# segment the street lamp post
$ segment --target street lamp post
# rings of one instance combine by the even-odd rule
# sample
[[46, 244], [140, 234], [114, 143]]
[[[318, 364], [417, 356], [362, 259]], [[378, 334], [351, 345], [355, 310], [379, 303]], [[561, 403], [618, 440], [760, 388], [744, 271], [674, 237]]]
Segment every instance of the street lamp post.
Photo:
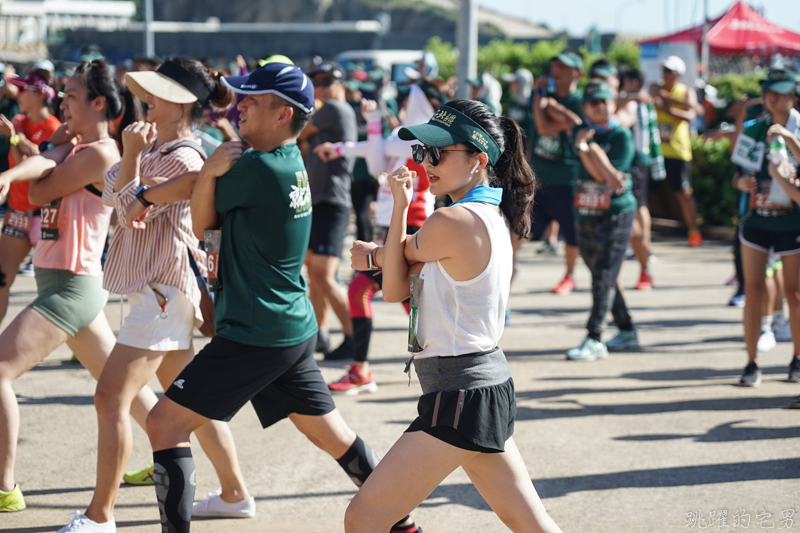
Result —
[[477, 75], [477, 49], [478, 31], [477, 0], [460, 0], [459, 16], [457, 30], [457, 46], [459, 53], [457, 68], [458, 83], [457, 98], [466, 99], [470, 98], [470, 88], [467, 80], [473, 78]]
[[144, 0], [145, 18], [144, 43], [145, 56], [151, 57], [155, 55], [154, 37], [152, 28], [153, 22], [153, 7], [152, 0]]

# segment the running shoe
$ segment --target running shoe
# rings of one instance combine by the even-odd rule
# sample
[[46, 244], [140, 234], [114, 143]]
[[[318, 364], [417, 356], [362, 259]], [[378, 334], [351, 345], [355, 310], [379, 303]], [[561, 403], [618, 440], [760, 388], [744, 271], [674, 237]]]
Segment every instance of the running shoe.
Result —
[[567, 360], [580, 361], [593, 361], [599, 358], [605, 358], [609, 356], [605, 344], [590, 337], [587, 337], [581, 346], [567, 351], [566, 356]]
[[223, 518], [251, 518], [255, 516], [255, 502], [253, 497], [233, 503], [229, 503], [222, 500], [221, 495], [222, 489], [219, 488], [215, 491], [208, 494], [205, 500], [193, 503], [192, 512], [192, 518], [210, 517]]
[[744, 307], [746, 299], [744, 293], [738, 291], [729, 301], [728, 305], [735, 307], [740, 307], [738, 308]]
[[773, 349], [776, 345], [776, 339], [771, 327], [762, 327], [761, 332], [759, 338], [757, 342], [757, 350], [760, 352], [767, 352]]
[[572, 274], [566, 274], [562, 281], [556, 286], [552, 290], [553, 293], [564, 295], [568, 295], [576, 288], [576, 284], [574, 278]]
[[373, 378], [372, 372], [363, 373], [358, 366], [352, 365], [344, 376], [339, 380], [328, 385], [331, 394], [348, 396], [357, 395], [363, 392], [368, 392], [372, 393], [377, 391], [377, 386]]
[[700, 247], [703, 243], [703, 239], [702, 235], [698, 229], [692, 229], [694, 230], [689, 230], [688, 235], [688, 247]]
[[24, 510], [26, 506], [23, 495], [18, 485], [15, 485], [11, 492], [6, 492], [0, 490], [0, 512], [14, 512]]
[[624, 331], [620, 330], [618, 334], [613, 338], [606, 342], [606, 349], [609, 351], [615, 351], [638, 350], [640, 346], [636, 329], [629, 331]]
[[103, 523], [97, 523], [89, 519], [86, 515], [80, 514], [79, 510], [73, 513], [73, 518], [67, 525], [60, 529], [59, 529], [57, 533], [116, 533], [116, 526], [113, 517], [110, 521]]
[[395, 525], [390, 529], [390, 533], [423, 533], [422, 528], [417, 525], [413, 523], [408, 526], [399, 526]]
[[140, 470], [125, 473], [123, 476], [123, 481], [130, 485], [142, 486], [147, 485], [154, 485], [154, 466], [152, 460], [150, 465]]
[[794, 356], [789, 366], [788, 381], [798, 383], [800, 383], [800, 356]]
[[30, 262], [20, 267], [18, 271], [18, 275], [26, 277], [34, 277], [35, 273], [34, 272], [34, 265]]
[[354, 339], [353, 335], [346, 335], [341, 345], [334, 350], [324, 353], [324, 360], [347, 360], [352, 361], [354, 357]]
[[557, 246], [553, 244], [548, 241], [538, 250], [537, 249], [537, 254], [555, 254], [557, 251]]
[[776, 342], [788, 342], [792, 341], [791, 329], [788, 322], [785, 318], [779, 321], [773, 320], [772, 328]]
[[800, 409], [800, 396], [797, 397], [789, 401], [788, 406], [788, 408], [793, 409]]
[[751, 387], [757, 387], [761, 381], [761, 371], [755, 362], [756, 361], [750, 361], [744, 370], [739, 382], [740, 386]]
[[641, 273], [639, 282], [636, 284], [635, 289], [638, 290], [651, 290], [653, 287], [653, 281], [652, 276], [649, 271], [645, 269]]

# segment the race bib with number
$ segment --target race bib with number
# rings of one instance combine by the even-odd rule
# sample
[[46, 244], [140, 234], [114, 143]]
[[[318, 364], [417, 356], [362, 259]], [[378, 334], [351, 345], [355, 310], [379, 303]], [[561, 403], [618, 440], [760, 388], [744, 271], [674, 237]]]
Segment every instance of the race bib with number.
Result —
[[419, 312], [419, 308], [424, 280], [417, 275], [410, 275], [410, 299], [409, 322], [408, 345], [408, 351], [412, 353], [417, 353], [423, 350], [418, 340]]
[[42, 214], [41, 227], [41, 240], [57, 240], [59, 235], [59, 227], [58, 229], [60, 215], [61, 199], [56, 200], [56, 201], [43, 205], [41, 209]]
[[603, 214], [610, 209], [611, 195], [607, 185], [592, 181], [583, 180], [578, 182], [578, 188], [575, 195], [575, 206], [578, 210], [580, 214], [590, 216]]
[[541, 135], [537, 138], [536, 145], [533, 152], [540, 157], [553, 161], [557, 161], [563, 159], [561, 148], [560, 134], [554, 135]]
[[777, 204], [770, 201], [770, 193], [772, 184], [772, 180], [763, 180], [758, 183], [758, 190], [751, 194], [751, 207], [759, 216], [766, 217], [776, 217], [786, 215], [793, 210], [793, 205], [791, 202], [787, 204]]
[[731, 161], [745, 169], [759, 171], [762, 167], [765, 150], [765, 143], [756, 140], [744, 134], [740, 134], [737, 139], [731, 159]]
[[216, 291], [220, 288], [219, 273], [219, 265], [221, 237], [221, 230], [216, 229], [214, 230], [205, 230], [204, 235], [205, 248], [207, 260], [208, 280], [209, 290]]
[[673, 132], [674, 128], [672, 124], [663, 123], [658, 124], [659, 135], [662, 142], [670, 142], [673, 136]]
[[30, 227], [30, 217], [28, 214], [10, 209], [5, 214], [2, 233], [17, 238], [24, 239], [28, 239], [28, 234]]

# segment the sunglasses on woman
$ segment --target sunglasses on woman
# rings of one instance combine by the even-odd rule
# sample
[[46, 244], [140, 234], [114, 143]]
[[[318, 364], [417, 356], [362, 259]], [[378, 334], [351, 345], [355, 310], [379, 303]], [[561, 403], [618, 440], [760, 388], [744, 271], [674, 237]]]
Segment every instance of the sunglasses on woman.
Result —
[[415, 163], [422, 164], [427, 153], [429, 163], [433, 166], [437, 166], [440, 162], [442, 153], [449, 152], [467, 152], [470, 150], [465, 150], [443, 149], [438, 147], [434, 147], [418, 144], [412, 145], [412, 157]]

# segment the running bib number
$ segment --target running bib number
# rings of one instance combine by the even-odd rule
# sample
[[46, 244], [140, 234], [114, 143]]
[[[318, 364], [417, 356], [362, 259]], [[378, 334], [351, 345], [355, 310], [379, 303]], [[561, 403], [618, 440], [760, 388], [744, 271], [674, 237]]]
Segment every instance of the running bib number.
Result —
[[57, 240], [59, 235], [58, 223], [60, 217], [61, 199], [60, 199], [53, 202], [43, 205], [41, 209], [42, 214], [41, 227], [42, 232], [41, 237], [42, 240]]
[[16, 238], [27, 239], [30, 226], [30, 215], [10, 209], [5, 214], [2, 233]]
[[409, 322], [408, 345], [408, 351], [413, 354], [422, 351], [422, 347], [418, 341], [419, 307], [424, 280], [417, 275], [410, 275], [410, 303]]
[[758, 183], [758, 191], [751, 193], [750, 207], [755, 211], [757, 215], [764, 217], [777, 217], [786, 215], [793, 210], [793, 203], [783, 205], [774, 203], [770, 201], [770, 196], [772, 180], [763, 180]]
[[659, 123], [658, 127], [660, 138], [662, 142], [670, 142], [673, 136], [673, 124]]
[[205, 230], [204, 237], [206, 255], [207, 259], [208, 281], [209, 290], [216, 291], [220, 289], [219, 272], [219, 262], [221, 238], [221, 230]]
[[606, 185], [591, 181], [580, 181], [578, 190], [575, 195], [575, 206], [581, 215], [599, 215], [609, 210], [611, 201], [611, 195]]

